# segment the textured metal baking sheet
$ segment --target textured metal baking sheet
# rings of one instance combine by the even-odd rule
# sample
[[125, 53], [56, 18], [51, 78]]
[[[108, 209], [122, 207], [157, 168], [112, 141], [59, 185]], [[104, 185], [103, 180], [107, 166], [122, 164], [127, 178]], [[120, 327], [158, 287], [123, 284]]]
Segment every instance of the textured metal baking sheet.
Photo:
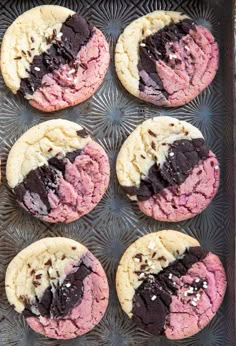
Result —
[[[42, 113], [30, 107], [25, 100], [11, 94], [0, 78], [0, 155], [2, 159], [2, 183], [0, 187], [0, 346], [49, 346], [138, 345], [150, 346], [179, 345], [206, 346], [235, 345], [235, 296], [234, 292], [235, 280], [234, 188], [233, 107], [233, 13], [234, 5], [232, 0], [100, 0], [63, 0], [59, 1], [25, 0], [1, 0], [0, 5], [0, 35], [1, 39], [6, 29], [18, 15], [32, 7], [42, 4], [55, 4], [65, 6], [78, 11], [104, 32], [109, 42], [112, 60], [104, 82], [97, 93], [87, 101], [82, 104], [50, 115]], [[228, 288], [223, 304], [210, 324], [198, 334], [188, 339], [172, 342], [162, 337], [154, 337], [136, 328], [120, 309], [115, 291], [114, 280], [116, 268], [120, 257], [126, 248], [143, 233], [164, 229], [173, 228], [194, 236], [208, 249], [219, 255], [226, 269], [228, 281]], [[157, 222], [143, 215], [119, 188], [115, 173], [115, 162], [117, 153], [123, 141], [132, 130], [145, 119], [159, 115], [170, 115], [190, 122], [202, 131], [221, 164], [221, 183], [219, 191], [211, 205], [200, 215], [190, 220], [176, 224]], [[90, 131], [108, 153], [111, 164], [111, 182], [103, 199], [90, 214], [69, 225], [51, 225], [32, 218], [17, 206], [13, 195], [6, 186], [5, 167], [8, 152], [15, 140], [29, 128], [35, 124], [48, 119], [61, 117], [78, 122]], [[52, 340], [35, 333], [28, 327], [23, 318], [13, 311], [7, 302], [4, 290], [4, 277], [7, 264], [23, 248], [40, 238], [59, 235], [69, 237], [82, 242], [100, 259], [108, 275], [110, 287], [110, 301], [108, 309], [101, 323], [89, 333], [81, 337], [67, 341]], [[113, 59], [115, 43], [122, 30], [135, 18], [157, 9], [183, 11], [211, 30], [219, 43], [221, 54], [220, 69], [213, 83], [200, 95], [186, 106], [174, 109], [163, 109], [142, 102], [128, 94], [122, 87], [115, 74]]]

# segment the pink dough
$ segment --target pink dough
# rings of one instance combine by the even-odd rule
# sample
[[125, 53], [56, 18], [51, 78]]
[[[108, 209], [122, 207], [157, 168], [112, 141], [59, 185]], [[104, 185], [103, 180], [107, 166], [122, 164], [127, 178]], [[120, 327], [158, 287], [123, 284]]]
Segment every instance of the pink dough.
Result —
[[[222, 302], [226, 288], [226, 279], [223, 267], [218, 257], [212, 253], [208, 253], [207, 257], [200, 262], [195, 263], [188, 271], [188, 273], [180, 278], [173, 276], [173, 281], [176, 281], [177, 292], [177, 296], [173, 295], [170, 307], [170, 313], [165, 328], [165, 335], [170, 339], [180, 339], [188, 337], [198, 332], [207, 325], [214, 316], [219, 308]], [[187, 287], [197, 279], [204, 280], [207, 284], [207, 288], [201, 288], [197, 293], [201, 295], [198, 301], [192, 305], [193, 299], [194, 297], [196, 300], [196, 294], [186, 296]]]
[[[91, 267], [93, 272], [84, 280], [84, 293], [81, 302], [71, 310], [68, 315], [62, 318], [35, 317], [31, 317], [27, 318], [27, 322], [32, 329], [37, 332], [51, 338], [62, 339], [70, 339], [86, 333], [99, 323], [105, 312], [108, 304], [109, 292], [109, 288], [105, 273], [99, 261], [89, 252], [84, 259], [84, 263], [89, 267]], [[69, 274], [66, 269], [64, 273]]]
[[176, 222], [191, 218], [203, 211], [209, 204], [218, 190], [220, 174], [218, 161], [213, 153], [209, 152], [208, 158], [196, 166], [192, 171], [187, 178], [181, 185], [172, 187], [166, 188], [159, 193], [151, 197], [145, 201], [138, 201], [138, 205], [141, 211], [147, 215], [157, 220], [163, 221]]
[[219, 58], [219, 53], [217, 44], [214, 39], [213, 35], [205, 28], [201, 26], [196, 26], [194, 30], [190, 30], [190, 32], [179, 41], [167, 43], [166, 46], [167, 55], [172, 56], [174, 51], [175, 58], [170, 59], [167, 63], [161, 60], [156, 61], [156, 67], [157, 73], [162, 82], [164, 90], [168, 94], [167, 98], [161, 91], [153, 92], [153, 88], [151, 87], [153, 83], [152, 79], [142, 70], [140, 74], [145, 81], [146, 86], [144, 91], [140, 92], [140, 98], [152, 103], [160, 106], [177, 107], [189, 102], [193, 99], [207, 87], [211, 83], [214, 78], [218, 68]]
[[20, 203], [22, 207], [31, 212], [34, 216], [39, 217], [45, 221], [55, 223], [60, 222], [64, 222], [68, 223], [76, 220], [93, 209], [101, 199], [107, 188], [109, 182], [110, 170], [108, 157], [103, 148], [97, 142], [91, 142], [85, 146], [80, 155], [78, 155], [73, 163], [67, 160], [64, 177], [60, 173], [55, 187], [49, 190], [48, 194], [48, 198], [51, 209], [49, 213], [47, 213], [47, 209], [37, 194], [27, 191], [24, 197], [24, 203]]
[[42, 82], [41, 87], [35, 91], [30, 100], [30, 104], [34, 107], [46, 112], [51, 112], [81, 103], [93, 95], [101, 84], [108, 68], [110, 57], [108, 44], [104, 36], [101, 31], [95, 28], [93, 36], [85, 46], [81, 48], [74, 63], [78, 63], [78, 70], [71, 73], [74, 70], [68, 65], [63, 65], [57, 70], [44, 76]]

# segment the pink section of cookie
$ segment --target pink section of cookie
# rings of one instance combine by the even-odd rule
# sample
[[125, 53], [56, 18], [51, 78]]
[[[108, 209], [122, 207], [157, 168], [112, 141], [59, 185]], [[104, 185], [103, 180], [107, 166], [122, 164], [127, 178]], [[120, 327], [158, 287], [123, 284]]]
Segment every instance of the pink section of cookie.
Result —
[[145, 201], [139, 201], [138, 204], [139, 208], [147, 215], [157, 220], [164, 221], [176, 222], [191, 218], [198, 214], [208, 206], [218, 190], [220, 174], [218, 162], [214, 154], [210, 151], [208, 158], [196, 166], [189, 175], [182, 185], [167, 188]]
[[[179, 279], [173, 276], [173, 280], [176, 282], [176, 286], [178, 289], [177, 296], [172, 296], [172, 301], [170, 307], [170, 312], [165, 329], [165, 335], [170, 339], [180, 339], [188, 337], [198, 332], [208, 324], [219, 308], [222, 302], [226, 288], [226, 279], [223, 267], [219, 259], [216, 255], [209, 253], [203, 261], [195, 263], [189, 270], [187, 274], [183, 276]], [[188, 288], [184, 287], [200, 279], [206, 282], [206, 288], [202, 288], [196, 293], [189, 295], [186, 294]]]
[[49, 194], [49, 201], [52, 207], [51, 213], [44, 217], [44, 220], [50, 222], [70, 222], [75, 220], [91, 211], [101, 199], [107, 188], [109, 181], [109, 163], [107, 155], [100, 145], [94, 142], [92, 142], [85, 147], [82, 154], [76, 158], [73, 164], [69, 162], [66, 164], [65, 178], [62, 177], [58, 179], [58, 196], [51, 190]]
[[[30, 327], [37, 332], [51, 338], [62, 339], [69, 339], [86, 333], [99, 323], [105, 312], [108, 304], [109, 292], [109, 288], [105, 273], [101, 265], [91, 253], [88, 253], [85, 258], [84, 261], [86, 265], [91, 267], [93, 271], [84, 281], [84, 293], [81, 302], [71, 310], [67, 316], [61, 318], [35, 317], [26, 318]], [[67, 275], [67, 270], [71, 268], [69, 265], [66, 271]]]
[[93, 36], [89, 41], [80, 51], [75, 62], [78, 66], [77, 70], [72, 68], [68, 65], [63, 65], [57, 70], [44, 76], [42, 82], [41, 87], [35, 91], [30, 102], [32, 106], [46, 112], [51, 112], [81, 103], [93, 95], [101, 84], [108, 68], [110, 57], [108, 44], [104, 36], [101, 31], [95, 28]]
[[[214, 39], [213, 35], [205, 28], [201, 26], [196, 26], [195, 30], [191, 30], [188, 35], [184, 36], [180, 41], [167, 43], [166, 47], [167, 55], [174, 57], [167, 63], [161, 60], [156, 61], [156, 65], [157, 73], [161, 80], [165, 91], [168, 95], [168, 99], [161, 92], [156, 95], [153, 95], [153, 89], [150, 87], [145, 87], [144, 91], [139, 93], [141, 98], [154, 104], [172, 107], [177, 107], [189, 102], [193, 99], [211, 83], [214, 78], [218, 68], [219, 56], [218, 46]], [[151, 86], [153, 82], [147, 75], [141, 77], [146, 80], [146, 84]]]

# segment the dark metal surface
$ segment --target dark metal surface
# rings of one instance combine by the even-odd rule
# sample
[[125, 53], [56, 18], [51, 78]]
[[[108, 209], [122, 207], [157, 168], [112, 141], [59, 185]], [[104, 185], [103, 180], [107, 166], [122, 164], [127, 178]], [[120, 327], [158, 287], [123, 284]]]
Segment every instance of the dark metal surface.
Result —
[[[67, 0], [49, 1], [35, 0], [31, 1], [3, 0], [0, 4], [0, 37], [16, 17], [29, 8], [42, 4], [56, 4], [78, 10], [104, 32], [110, 44], [112, 60], [105, 81], [94, 96], [82, 104], [50, 115], [41, 113], [29, 106], [25, 100], [13, 95], [5, 86], [0, 78], [0, 153], [2, 160], [3, 183], [0, 187], [0, 346], [52, 346], [135, 345], [156, 346], [160, 345], [225, 346], [235, 345], [235, 297], [234, 290], [235, 286], [234, 187], [233, 106], [233, 1], [223, 0], [100, 0]], [[114, 280], [116, 268], [120, 257], [126, 248], [142, 234], [156, 230], [174, 228], [195, 237], [208, 249], [220, 256], [226, 270], [228, 282], [228, 288], [223, 304], [213, 320], [204, 330], [191, 338], [178, 342], [152, 336], [136, 328], [120, 309], [115, 291]], [[159, 115], [170, 115], [190, 122], [202, 131], [221, 164], [221, 183], [219, 191], [211, 205], [200, 215], [190, 220], [176, 224], [157, 222], [145, 216], [138, 209], [124, 194], [119, 187], [115, 175], [115, 162], [117, 153], [123, 141], [132, 130], [145, 119]], [[52, 225], [41, 222], [31, 217], [18, 207], [12, 194], [6, 186], [5, 165], [8, 152], [15, 140], [27, 129], [37, 123], [48, 119], [60, 117], [78, 122], [88, 129], [105, 149], [108, 153], [111, 164], [111, 180], [108, 190], [103, 199], [92, 212], [78, 221], [68, 225]], [[40, 238], [57, 235], [69, 237], [82, 242], [100, 259], [108, 275], [110, 287], [110, 302], [107, 312], [99, 325], [89, 333], [84, 336], [67, 341], [47, 339], [33, 332], [21, 316], [14, 312], [7, 302], [4, 290], [4, 277], [7, 264], [23, 248]], [[114, 46], [119, 35], [126, 25], [139, 16], [157, 9], [183, 11], [211, 30], [219, 43], [221, 54], [220, 69], [213, 83], [200, 95], [186, 106], [175, 109], [163, 109], [142, 102], [128, 94], [118, 81], [114, 71], [113, 56]]]

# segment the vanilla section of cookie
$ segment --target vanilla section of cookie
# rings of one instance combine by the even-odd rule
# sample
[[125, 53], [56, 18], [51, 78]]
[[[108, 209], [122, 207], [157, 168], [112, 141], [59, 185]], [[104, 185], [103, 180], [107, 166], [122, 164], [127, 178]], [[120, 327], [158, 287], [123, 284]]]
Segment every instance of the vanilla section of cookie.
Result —
[[120, 36], [115, 51], [115, 62], [117, 75], [124, 86], [130, 93], [139, 98], [159, 106], [173, 107], [180, 106], [190, 101], [198, 95], [202, 90], [208, 86], [215, 76], [218, 66], [219, 55], [218, 46], [209, 30], [199, 25], [182, 13], [170, 11], [155, 11], [137, 19], [127, 26], [124, 31]]
[[217, 256], [202, 248], [197, 240], [189, 236], [175, 231], [169, 230], [149, 234], [142, 237], [133, 243], [126, 251], [122, 257], [119, 264], [116, 277], [116, 285], [118, 297], [122, 308], [137, 326], [154, 335], [164, 335], [171, 339], [180, 339], [194, 335], [203, 328], [214, 316], [222, 302], [226, 287], [226, 277], [222, 264]]
[[192, 125], [186, 122], [170, 117], [155, 117], [144, 122], [135, 129], [126, 140], [122, 146], [117, 158], [116, 169], [119, 182], [129, 197], [138, 201], [139, 208], [146, 214], [158, 220], [175, 222], [190, 218], [201, 212], [210, 202], [215, 195], [217, 191], [219, 183], [219, 165], [215, 156], [209, 149], [200, 131]]
[[16, 141], [11, 150], [8, 157], [6, 170], [8, 183], [15, 193], [16, 198], [20, 205], [33, 215], [49, 222], [70, 222], [75, 220], [92, 210], [100, 200], [105, 192], [109, 182], [110, 170], [108, 157], [103, 148], [90, 137], [87, 131], [77, 124], [69, 121], [68, 120], [51, 120], [40, 124], [32, 128]]
[[5, 282], [7, 297], [11, 305], [13, 305], [16, 311], [24, 316], [31, 328], [37, 332], [49, 337], [60, 339], [69, 339], [88, 332], [91, 329], [101, 320], [106, 309], [108, 302], [109, 289], [105, 273], [100, 263], [85, 246], [71, 239], [58, 237], [56, 238], [45, 238], [34, 243], [23, 250], [12, 260], [7, 269]]
[[1, 69], [6, 85], [15, 93], [19, 93], [29, 100], [31, 105], [45, 112], [50, 112], [80, 103], [92, 95], [103, 81], [109, 62], [109, 47], [103, 34], [79, 14], [61, 6], [49, 5], [43, 5], [32, 9], [24, 13], [16, 19], [6, 32], [3, 39], [1, 51]]

